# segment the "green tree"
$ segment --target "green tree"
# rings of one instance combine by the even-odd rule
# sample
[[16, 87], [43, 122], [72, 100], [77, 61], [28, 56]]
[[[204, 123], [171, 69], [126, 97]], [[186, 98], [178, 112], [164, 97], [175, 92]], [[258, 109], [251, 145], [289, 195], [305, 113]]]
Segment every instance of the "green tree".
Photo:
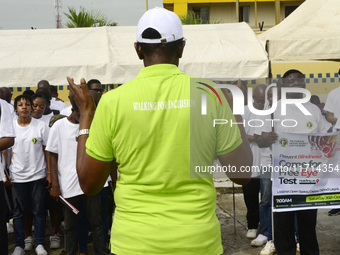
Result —
[[90, 11], [85, 9], [84, 7], [80, 7], [80, 10], [78, 14], [77, 13], [76, 9], [73, 7], [68, 7], [69, 14], [64, 12], [64, 14], [68, 19], [68, 23], [67, 21], [66, 25], [68, 28], [89, 27], [111, 26], [115, 26], [119, 25], [111, 20], [108, 19], [108, 18], [105, 14], [100, 11], [90, 10]]
[[180, 16], [180, 19], [183, 25], [188, 25], [205, 24], [217, 24], [221, 23], [221, 21], [211, 20], [208, 22], [203, 22], [193, 11], [189, 11], [184, 15]]

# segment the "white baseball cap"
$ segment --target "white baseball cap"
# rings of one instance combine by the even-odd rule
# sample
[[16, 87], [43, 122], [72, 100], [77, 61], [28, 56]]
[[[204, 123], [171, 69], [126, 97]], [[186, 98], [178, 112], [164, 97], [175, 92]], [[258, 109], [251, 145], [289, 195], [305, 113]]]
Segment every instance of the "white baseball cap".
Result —
[[[139, 21], [137, 27], [137, 31], [136, 36], [138, 41], [136, 42], [153, 44], [154, 43], [167, 43], [175, 41], [183, 38], [182, 24], [179, 18], [174, 12], [166, 10], [165, 8], [160, 7], [156, 7], [151, 9], [144, 13], [144, 14]], [[149, 28], [154, 29], [160, 33], [161, 38], [156, 39], [152, 39], [142, 38], [143, 32]]]

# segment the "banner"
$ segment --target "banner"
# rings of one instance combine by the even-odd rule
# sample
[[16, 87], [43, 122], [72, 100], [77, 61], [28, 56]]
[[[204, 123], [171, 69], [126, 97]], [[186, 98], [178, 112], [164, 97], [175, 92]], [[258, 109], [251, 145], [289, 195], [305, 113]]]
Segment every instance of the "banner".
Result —
[[296, 134], [277, 132], [279, 137], [277, 142], [272, 145], [273, 165], [273, 181], [272, 190], [274, 211], [290, 211], [323, 208], [340, 208], [340, 132], [321, 134]]

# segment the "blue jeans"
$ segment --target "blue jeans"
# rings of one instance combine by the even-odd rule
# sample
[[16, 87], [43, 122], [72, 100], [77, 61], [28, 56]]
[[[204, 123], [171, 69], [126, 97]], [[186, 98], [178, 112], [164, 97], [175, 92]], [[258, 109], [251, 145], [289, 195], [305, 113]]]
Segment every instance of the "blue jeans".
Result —
[[[268, 237], [268, 241], [272, 240], [272, 213], [271, 209], [272, 201], [272, 189], [271, 172], [269, 171], [265, 171], [268, 169], [265, 167], [263, 167], [263, 172], [261, 168], [260, 184], [261, 196], [261, 201], [259, 205], [260, 217], [260, 223], [259, 234], [261, 234]], [[276, 213], [274, 213], [274, 225], [275, 227], [276, 217]]]
[[25, 230], [24, 232], [25, 224], [25, 215], [28, 210], [32, 211], [34, 218], [34, 225], [36, 242], [35, 243], [35, 247], [39, 245], [44, 245], [45, 231], [45, 206], [44, 206], [46, 190], [44, 186], [45, 178], [34, 181], [23, 183], [14, 183], [14, 188], [21, 203], [23, 207], [24, 211], [20, 211], [19, 206], [13, 198], [14, 208], [13, 215], [14, 233], [16, 245], [24, 249]]
[[0, 254], [8, 254], [8, 237], [6, 224], [7, 220], [6, 200], [5, 197], [6, 196], [5, 191], [5, 187], [2, 180], [0, 182], [0, 204], [2, 207], [0, 210]]
[[[266, 171], [266, 167], [262, 167], [261, 171], [260, 180], [261, 200], [259, 205], [260, 217], [260, 223], [259, 234], [261, 234], [268, 237], [268, 240], [270, 240], [272, 235], [271, 230], [271, 202], [272, 190], [271, 173], [268, 171]], [[270, 235], [270, 239], [269, 238]]]

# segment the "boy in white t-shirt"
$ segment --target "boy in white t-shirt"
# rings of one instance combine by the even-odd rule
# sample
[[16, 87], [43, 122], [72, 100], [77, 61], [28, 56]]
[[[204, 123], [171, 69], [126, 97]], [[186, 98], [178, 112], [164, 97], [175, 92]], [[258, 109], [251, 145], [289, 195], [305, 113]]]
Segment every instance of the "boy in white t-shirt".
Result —
[[[105, 254], [105, 250], [103, 230], [101, 214], [101, 202], [99, 193], [93, 196], [88, 196], [84, 194], [80, 187], [76, 169], [77, 148], [76, 135], [79, 129], [79, 118], [80, 114], [78, 108], [73, 99], [71, 94], [70, 99], [73, 108], [71, 115], [55, 122], [50, 131], [50, 136], [48, 140], [46, 150], [50, 152], [51, 161], [52, 187], [50, 195], [57, 200], [61, 194], [69, 202], [78, 209], [83, 210], [78, 206], [83, 202], [90, 223], [93, 236], [93, 241], [95, 254]], [[65, 248], [67, 254], [76, 254], [78, 246], [77, 239], [77, 215], [64, 206], [65, 228]]]
[[[6, 101], [0, 99], [0, 107], [1, 111], [0, 124], [0, 152], [8, 148], [14, 144], [15, 131], [13, 127], [12, 114], [9, 107], [10, 107]], [[6, 223], [7, 221], [7, 211], [3, 208], [6, 208], [5, 193], [4, 184], [6, 180], [4, 172], [4, 160], [2, 155], [0, 155], [1, 160], [0, 167], [0, 205], [2, 209], [0, 211], [0, 251], [4, 254], [8, 254], [8, 240]]]

